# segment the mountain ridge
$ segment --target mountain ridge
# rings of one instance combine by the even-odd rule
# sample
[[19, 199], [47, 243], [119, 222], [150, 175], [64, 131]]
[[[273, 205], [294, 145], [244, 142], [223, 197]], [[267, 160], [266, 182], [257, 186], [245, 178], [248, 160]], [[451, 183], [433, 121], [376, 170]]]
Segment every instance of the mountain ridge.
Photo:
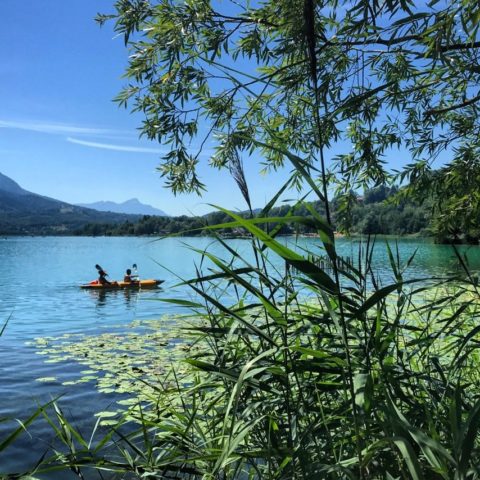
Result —
[[11, 193], [15, 194], [24, 195], [30, 194], [31, 193], [26, 190], [25, 190], [16, 182], [12, 179], [8, 177], [0, 172], [0, 190]]
[[44, 196], [25, 190], [16, 182], [0, 172], [0, 235], [33, 235], [72, 234], [88, 224], [95, 224], [135, 222], [141, 216], [106, 212], [100, 212], [96, 210], [77, 206], [55, 199]]
[[119, 203], [111, 201], [101, 201], [89, 203], [85, 203], [75, 204], [78, 206], [86, 208], [90, 208], [98, 211], [142, 215], [170, 216], [162, 210], [147, 204], [142, 203], [136, 198], [132, 198], [123, 202]]

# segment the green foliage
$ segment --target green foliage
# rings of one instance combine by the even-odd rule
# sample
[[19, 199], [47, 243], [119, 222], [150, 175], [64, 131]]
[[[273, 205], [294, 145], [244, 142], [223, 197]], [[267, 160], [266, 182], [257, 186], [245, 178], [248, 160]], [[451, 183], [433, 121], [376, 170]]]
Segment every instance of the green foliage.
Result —
[[[201, 191], [203, 187], [196, 170], [205, 142], [215, 145], [216, 152], [209, 162], [216, 167], [229, 167], [239, 155], [260, 154], [267, 169], [277, 167], [289, 159], [282, 151], [295, 152], [303, 158], [307, 169], [324, 162], [322, 150], [337, 145], [337, 150], [344, 150], [347, 142], [353, 148], [337, 155], [331, 164], [341, 192], [381, 184], [391, 175], [384, 163], [387, 153], [400, 146], [411, 161], [406, 167], [397, 169], [399, 178], [410, 181], [413, 190], [425, 195], [424, 187], [432, 183], [423, 176], [428, 175], [436, 158], [446, 149], [451, 165], [438, 173], [437, 186], [453, 188], [452, 175], [460, 178], [475, 165], [478, 147], [478, 77], [480, 73], [478, 27], [479, 7], [477, 1], [416, 3], [400, 0], [385, 2], [356, 1], [347, 8], [335, 1], [299, 0], [280, 0], [241, 4], [204, 1], [171, 2], [158, 0], [150, 2], [118, 0], [111, 16], [99, 15], [100, 23], [114, 18], [116, 31], [123, 36], [132, 56], [125, 75], [128, 83], [117, 99], [119, 103], [145, 115], [141, 134], [170, 146], [159, 168], [173, 192]], [[453, 208], [466, 218], [472, 206], [458, 201]]]
[[[88, 467], [119, 478], [264, 479], [361, 478], [478, 479], [480, 413], [478, 364], [479, 306], [478, 279], [469, 272], [454, 279], [407, 279], [406, 272], [414, 257], [403, 264], [388, 246], [393, 282], [382, 286], [371, 266], [372, 246], [369, 240], [353, 265], [336, 256], [332, 212], [350, 228], [354, 219], [354, 190], [383, 184], [391, 177], [383, 162], [388, 151], [400, 145], [407, 146], [412, 161], [397, 176], [408, 184], [403, 193], [444, 200], [449, 222], [467, 222], [465, 214], [477, 214], [474, 190], [477, 176], [475, 164], [478, 139], [478, 31], [480, 7], [477, 1], [415, 3], [409, 0], [356, 1], [346, 6], [335, 1], [279, 0], [232, 5], [204, 0], [167, 1], [117, 0], [115, 15], [98, 17], [100, 22], [111, 19], [131, 50], [126, 87], [117, 102], [145, 115], [142, 134], [171, 146], [159, 168], [173, 192], [203, 190], [196, 169], [205, 142], [213, 140], [217, 151], [210, 161], [216, 168], [229, 168], [250, 208], [246, 217], [221, 209], [232, 221], [203, 227], [211, 232], [239, 226], [251, 236], [254, 262], [247, 262], [218, 236], [230, 260], [201, 252], [212, 268], [183, 283], [197, 296], [190, 302], [178, 302], [194, 308], [199, 322], [190, 329], [198, 347], [186, 358], [186, 376], [176, 376], [172, 388], [165, 391], [149, 378], [147, 383], [159, 396], [128, 411], [140, 427], [126, 430], [124, 415], [103, 438], [86, 441], [58, 408], [44, 414], [64, 447], [42, 462], [43, 472], [69, 467], [80, 479]], [[267, 170], [290, 162], [295, 172], [258, 216], [252, 211], [241, 162], [244, 155], [261, 154]], [[283, 224], [313, 227], [319, 236], [318, 249], [303, 255], [286, 247], [275, 238]], [[271, 212], [286, 187], [306, 185], [321, 202], [326, 221], [312, 205], [298, 203], [279, 218]], [[387, 220], [391, 206], [369, 201], [359, 222], [366, 231], [383, 228], [374, 212], [378, 205]], [[353, 148], [337, 156], [327, 171], [328, 149], [347, 141]], [[453, 160], [434, 173], [430, 162], [446, 148]], [[336, 172], [338, 209], [331, 212], [327, 196], [334, 178]], [[269, 256], [280, 256], [286, 268], [273, 268]], [[416, 207], [399, 201], [406, 220]], [[100, 418], [112, 420], [109, 413], [100, 412]], [[378, 190], [378, 200], [388, 192]], [[478, 227], [471, 219], [468, 228]]]
[[363, 198], [356, 202], [350, 209], [350, 231], [354, 233], [369, 234], [386, 234], [393, 235], [416, 234], [431, 235], [430, 230], [433, 216], [431, 202], [420, 203], [401, 196], [403, 190], [397, 191], [397, 189], [382, 186], [365, 191]]
[[[480, 386], [478, 346], [480, 299], [474, 277], [447, 279], [440, 283], [423, 278], [406, 280], [406, 271], [413, 259], [397, 264], [395, 252], [389, 249], [394, 282], [378, 286], [369, 264], [373, 245], [366, 245], [359, 264], [338, 263], [336, 269], [319, 269], [319, 255], [326, 252], [337, 263], [331, 229], [320, 220], [317, 224], [323, 247], [304, 256], [278, 243], [258, 222], [268, 223], [268, 219], [247, 219], [225, 212], [255, 236], [256, 263], [250, 265], [218, 238], [233, 258], [227, 261], [203, 251], [201, 261], [214, 263], [208, 273], [182, 282], [193, 289], [199, 301], [167, 300], [194, 310], [180, 330], [166, 323], [134, 325], [148, 330], [93, 338], [75, 337], [43, 340], [37, 345], [56, 361], [76, 359], [89, 367], [80, 381], [96, 381], [101, 391], [126, 395], [110, 411], [98, 413], [99, 422], [111, 427], [106, 437], [96, 430], [88, 442], [58, 410], [46, 415], [66, 448], [45, 459], [38, 471], [47, 473], [51, 468], [101, 469], [118, 478], [168, 477], [238, 479], [383, 478], [479, 478], [475, 460], [480, 455], [478, 390]], [[286, 269], [279, 271], [269, 264], [270, 249], [285, 260]], [[340, 284], [349, 286], [336, 290], [335, 270]], [[170, 358], [175, 361], [172, 371], [165, 367]], [[225, 297], [225, 285], [232, 286]]]
[[[422, 205], [407, 198], [396, 203], [397, 189], [382, 186], [365, 191], [363, 197], [352, 193], [350, 197], [352, 203], [348, 210], [348, 227], [343, 217], [342, 198], [333, 199], [331, 206], [332, 220], [334, 227], [339, 230], [346, 229], [348, 233], [359, 234], [387, 234], [392, 235], [415, 234], [431, 234], [426, 230], [432, 228], [432, 209], [429, 203]], [[160, 235], [181, 234], [194, 236], [211, 234], [210, 225], [226, 225], [229, 221], [229, 216], [219, 210], [197, 218], [185, 216], [171, 217], [143, 216], [137, 223], [111, 224], [89, 224], [75, 232], [78, 235]], [[326, 215], [323, 202], [316, 201], [292, 205], [285, 205], [271, 208], [271, 217], [287, 217], [293, 215], [297, 217], [305, 217], [310, 215], [309, 209], [313, 208], [318, 215]], [[277, 234], [287, 235], [315, 233], [314, 225], [304, 222], [298, 222], [298, 218], [287, 222], [277, 223]], [[220, 230], [224, 236], [246, 237], [248, 231], [239, 224], [234, 227], [224, 227]], [[250, 212], [241, 212], [241, 216], [247, 218], [253, 214]]]
[[[63, 385], [70, 387], [79, 384], [95, 381], [96, 387], [101, 393], [116, 394], [118, 401], [108, 416], [104, 411], [99, 417], [121, 415], [126, 408], [144, 402], [154, 403], [160, 389], [165, 390], [172, 388], [174, 380], [171, 376], [170, 365], [182, 359], [192, 346], [182, 340], [182, 332], [179, 325], [187, 325], [189, 320], [186, 316], [171, 317], [154, 321], [142, 322], [136, 321], [131, 326], [131, 331], [121, 335], [108, 333], [89, 337], [81, 335], [66, 334], [57, 338], [47, 337], [37, 338], [33, 344], [39, 353], [48, 357], [47, 363], [77, 362], [85, 367], [80, 378], [66, 380]], [[37, 378], [37, 381], [55, 381], [55, 377]], [[176, 374], [184, 375], [184, 369], [177, 368]]]

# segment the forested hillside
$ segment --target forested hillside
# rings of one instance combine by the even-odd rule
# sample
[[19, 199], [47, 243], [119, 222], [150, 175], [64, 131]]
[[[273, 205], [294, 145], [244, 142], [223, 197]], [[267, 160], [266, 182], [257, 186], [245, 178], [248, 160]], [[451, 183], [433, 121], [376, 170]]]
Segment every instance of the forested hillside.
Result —
[[136, 221], [140, 216], [98, 211], [73, 205], [28, 191], [20, 187], [15, 181], [0, 173], [0, 235], [68, 235], [79, 229], [83, 228], [86, 224], [103, 223], [107, 222], [113, 225], [127, 221]]
[[[411, 200], [396, 201], [397, 189], [381, 186], [365, 192], [363, 196], [355, 196], [355, 201], [347, 218], [343, 218], [339, 201], [332, 201], [333, 213], [333, 220], [338, 230], [354, 234], [390, 234], [394, 235], [415, 234], [431, 235], [430, 226], [432, 218], [431, 209], [428, 205], [421, 205]], [[200, 235], [209, 233], [204, 227], [208, 225], [212, 225], [231, 221], [230, 217], [222, 212], [213, 212], [201, 217], [192, 217], [186, 216], [170, 217], [144, 216], [136, 222], [126, 222], [118, 225], [108, 224], [89, 224], [75, 232], [78, 235], [163, 235], [185, 233], [189, 235]], [[311, 205], [321, 215], [325, 215], [324, 206], [317, 201], [306, 205], [286, 205], [272, 209], [269, 216], [276, 217], [283, 217], [291, 214], [300, 215], [309, 215], [307, 206]], [[279, 234], [312, 233], [314, 230], [305, 225], [283, 225]], [[242, 236], [245, 232], [240, 228], [219, 230], [222, 234]]]

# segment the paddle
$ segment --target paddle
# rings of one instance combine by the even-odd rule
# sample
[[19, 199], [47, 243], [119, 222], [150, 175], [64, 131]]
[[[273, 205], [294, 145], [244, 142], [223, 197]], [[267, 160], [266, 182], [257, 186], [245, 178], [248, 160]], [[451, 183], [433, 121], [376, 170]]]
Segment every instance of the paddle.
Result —
[[138, 272], [137, 265], [135, 262], [132, 266], [132, 273], [131, 275], [132, 281], [139, 281], [139, 277]]

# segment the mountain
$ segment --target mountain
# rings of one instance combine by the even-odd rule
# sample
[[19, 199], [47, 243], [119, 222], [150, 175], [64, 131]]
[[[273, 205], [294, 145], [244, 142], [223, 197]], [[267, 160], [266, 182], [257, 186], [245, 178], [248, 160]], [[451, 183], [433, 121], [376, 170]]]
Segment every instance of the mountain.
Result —
[[152, 206], [141, 203], [137, 198], [133, 198], [122, 203], [117, 203], [110, 201], [102, 201], [86, 204], [76, 204], [79, 206], [93, 209], [104, 212], [110, 212], [130, 214], [145, 215], [168, 216], [165, 212]]
[[29, 192], [23, 189], [14, 181], [8, 177], [0, 173], [0, 191], [18, 195], [25, 195], [29, 194]]
[[134, 222], [139, 219], [139, 215], [130, 215], [98, 211], [73, 205], [51, 198], [27, 191], [20, 187], [15, 181], [0, 173], [0, 234], [27, 235], [34, 235], [71, 234], [89, 224], [119, 223]]

